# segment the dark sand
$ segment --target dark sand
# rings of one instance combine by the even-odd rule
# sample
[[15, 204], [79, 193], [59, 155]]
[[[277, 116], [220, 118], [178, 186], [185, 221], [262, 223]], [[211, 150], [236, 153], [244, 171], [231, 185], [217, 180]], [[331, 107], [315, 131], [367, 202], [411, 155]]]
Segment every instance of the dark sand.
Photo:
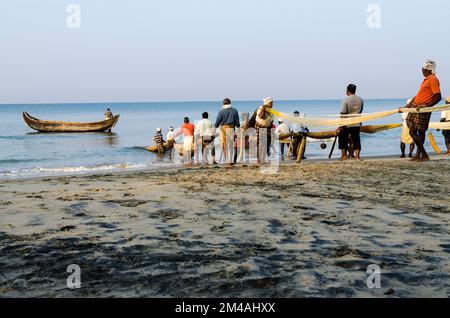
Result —
[[[179, 297], [205, 296], [216, 297], [379, 297], [450, 296], [450, 157], [440, 157], [422, 164], [393, 159], [344, 162], [309, 163], [281, 166], [279, 173], [263, 175], [257, 167], [199, 168], [152, 172], [65, 177], [0, 182], [0, 296], [69, 297], [89, 296], [148, 297], [162, 296]], [[66, 287], [66, 269], [69, 264], [78, 264], [81, 268], [82, 287], [72, 291]], [[366, 284], [366, 269], [369, 264], [378, 264], [382, 271], [380, 289], [369, 289]]]

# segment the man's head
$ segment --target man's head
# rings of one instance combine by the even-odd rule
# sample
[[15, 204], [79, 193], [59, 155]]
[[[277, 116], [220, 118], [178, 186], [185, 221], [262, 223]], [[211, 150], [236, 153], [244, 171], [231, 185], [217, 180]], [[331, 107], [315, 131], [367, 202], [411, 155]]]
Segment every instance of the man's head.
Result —
[[107, 108], [107, 111], [110, 111], [110, 108]]
[[299, 111], [294, 111], [293, 115], [294, 113], [294, 116], [299, 116], [300, 115]]
[[273, 99], [271, 97], [267, 97], [263, 99], [263, 102], [264, 106], [268, 106], [266, 107], [272, 108], [273, 104]]
[[184, 123], [189, 123], [189, 118], [187, 117], [184, 118]]
[[282, 124], [284, 122], [283, 119], [279, 118], [278, 121], [279, 124]]
[[347, 87], [347, 94], [348, 96], [353, 95], [357, 94], [356, 93], [356, 90], [357, 88], [355, 84], [349, 84]]
[[231, 100], [229, 98], [225, 98], [223, 101], [223, 105], [231, 105]]
[[445, 98], [445, 102], [446, 104], [450, 104], [450, 96]]
[[208, 112], [203, 112], [202, 114], [202, 118], [205, 119], [209, 118], [208, 117]]
[[157, 133], [161, 133], [162, 129], [161, 131], [161, 128], [157, 128], [156, 131]]
[[436, 72], [436, 62], [430, 59], [427, 59], [422, 67], [422, 74], [426, 77], [430, 76], [431, 74], [435, 74]]
[[173, 131], [174, 129], [171, 125], [169, 128], [169, 131]]

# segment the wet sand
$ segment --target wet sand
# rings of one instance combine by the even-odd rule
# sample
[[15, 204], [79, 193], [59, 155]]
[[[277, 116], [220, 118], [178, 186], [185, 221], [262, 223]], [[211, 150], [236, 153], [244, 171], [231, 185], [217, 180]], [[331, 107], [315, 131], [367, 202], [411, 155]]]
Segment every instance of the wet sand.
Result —
[[[161, 171], [48, 178], [0, 182], [0, 296], [37, 297], [354, 297], [450, 297], [450, 158], [441, 156], [422, 164], [396, 159], [379, 159], [360, 162], [305, 162], [299, 165], [283, 165], [277, 174], [263, 174], [256, 166], [219, 167], [180, 169]], [[82, 288], [73, 290], [66, 287], [66, 267], [77, 263], [81, 269]], [[379, 265], [382, 272], [380, 289], [368, 289], [366, 268], [371, 264]]]

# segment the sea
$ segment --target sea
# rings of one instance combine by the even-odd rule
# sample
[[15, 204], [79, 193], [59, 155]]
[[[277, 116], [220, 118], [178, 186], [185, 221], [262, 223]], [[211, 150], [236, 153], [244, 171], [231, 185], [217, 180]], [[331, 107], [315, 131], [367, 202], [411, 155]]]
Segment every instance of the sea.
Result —
[[[105, 172], [159, 169], [181, 165], [180, 158], [172, 161], [167, 158], [162, 159], [147, 150], [143, 147], [152, 145], [152, 139], [157, 127], [163, 128], [164, 137], [171, 125], [176, 129], [182, 125], [184, 116], [189, 117], [193, 123], [201, 119], [201, 114], [206, 111], [213, 122], [222, 105], [219, 101], [199, 102], [158, 102], [55, 104], [26, 104], [0, 105], [0, 179], [13, 179], [46, 176], [54, 176]], [[34, 131], [24, 123], [21, 112], [27, 112], [35, 117], [48, 120], [81, 121], [89, 122], [102, 120], [106, 108], [110, 108], [114, 114], [120, 114], [120, 120], [110, 133], [42, 133]], [[274, 109], [284, 112], [291, 113], [297, 110], [311, 117], [325, 117], [338, 114], [341, 107], [341, 100], [287, 100], [274, 102]], [[400, 128], [371, 135], [362, 134], [362, 157], [400, 155]], [[374, 99], [365, 101], [364, 112], [369, 113], [397, 108], [405, 104], [405, 99]], [[327, 149], [322, 149], [319, 142], [308, 143], [306, 155], [308, 159], [324, 159], [328, 157], [332, 142], [327, 140]], [[232, 104], [239, 112], [252, 114], [262, 101], [236, 101]], [[398, 114], [368, 123], [369, 124], [400, 123], [402, 117]], [[438, 131], [433, 133], [441, 150], [445, 148], [442, 134]], [[434, 113], [431, 121], [439, 121], [440, 114]], [[339, 157], [339, 151], [336, 146], [333, 157]], [[310, 127], [311, 131], [324, 130], [319, 127]], [[427, 149], [433, 150], [427, 140]]]

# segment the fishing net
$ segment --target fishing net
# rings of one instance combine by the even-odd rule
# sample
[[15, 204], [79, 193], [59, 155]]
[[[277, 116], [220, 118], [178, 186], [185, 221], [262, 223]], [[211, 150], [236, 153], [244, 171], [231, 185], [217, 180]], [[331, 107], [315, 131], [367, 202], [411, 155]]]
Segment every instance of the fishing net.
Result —
[[[342, 115], [336, 116], [335, 118], [315, 117], [305, 117], [295, 116], [291, 114], [283, 113], [273, 109], [267, 109], [267, 111], [275, 116], [288, 122], [310, 127], [338, 127], [356, 125], [361, 123], [375, 120], [390, 116], [399, 113], [398, 109], [384, 111], [373, 113]], [[450, 105], [442, 105], [438, 106], [422, 108], [419, 113], [437, 112], [450, 109]], [[416, 108], [401, 108], [401, 112], [417, 113]]]

